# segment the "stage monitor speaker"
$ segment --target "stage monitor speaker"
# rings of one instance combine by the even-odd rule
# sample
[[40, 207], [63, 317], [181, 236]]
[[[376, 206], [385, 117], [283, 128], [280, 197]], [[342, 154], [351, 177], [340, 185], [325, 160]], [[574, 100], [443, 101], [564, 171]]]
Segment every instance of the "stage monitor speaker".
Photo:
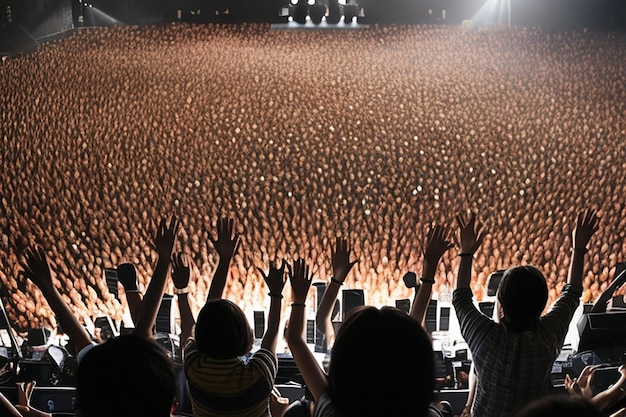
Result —
[[364, 291], [361, 289], [348, 289], [342, 291], [342, 304], [343, 308], [342, 315], [342, 319], [345, 320], [350, 311], [356, 308], [365, 304]]
[[262, 339], [264, 335], [265, 331], [265, 311], [254, 311], [253, 315], [254, 325], [254, 339]]
[[410, 299], [400, 299], [395, 301], [395, 307], [409, 315], [410, 312], [410, 307], [411, 303]]
[[309, 318], [306, 322], [306, 343], [309, 344], [314, 344], [315, 342], [315, 335], [316, 329], [315, 320]]
[[491, 297], [496, 296], [498, 288], [504, 274], [505, 270], [499, 270], [492, 273], [488, 276], [487, 291], [487, 296]]
[[493, 318], [493, 313], [495, 306], [495, 302], [485, 301], [483, 302], [479, 302], [478, 305], [479, 310], [485, 315], [490, 318]]
[[580, 319], [577, 325], [580, 337], [578, 348], [579, 352], [598, 349], [606, 349], [626, 346], [626, 311], [612, 311], [600, 313], [591, 313], [583, 315]]
[[172, 306], [173, 296], [168, 294], [164, 294], [162, 298], [161, 304], [158, 311], [156, 319], [156, 332], [160, 333], [173, 334], [175, 333], [174, 318], [174, 312]]
[[449, 307], [441, 307], [439, 313], [439, 331], [449, 331], [450, 321], [450, 314], [451, 308]]
[[437, 311], [438, 301], [431, 299], [429, 303], [427, 308], [425, 320], [425, 324], [426, 330], [430, 333], [437, 331]]

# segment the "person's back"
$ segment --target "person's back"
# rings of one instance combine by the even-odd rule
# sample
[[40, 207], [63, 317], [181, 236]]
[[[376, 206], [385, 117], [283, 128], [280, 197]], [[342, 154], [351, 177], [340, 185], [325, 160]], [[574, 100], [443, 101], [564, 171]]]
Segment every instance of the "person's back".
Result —
[[573, 251], [567, 285], [549, 313], [540, 317], [548, 298], [548, 290], [544, 276], [535, 267], [527, 266], [510, 268], [504, 274], [498, 290], [498, 300], [503, 312], [500, 323], [496, 323], [478, 311], [473, 302], [473, 294], [470, 287], [472, 262], [474, 254], [481, 244], [484, 234], [474, 215], [468, 218], [458, 217], [460, 228], [459, 235], [461, 260], [457, 278], [457, 287], [453, 297], [453, 303], [461, 328], [461, 332], [471, 351], [478, 379], [471, 415], [478, 417], [507, 417], [529, 402], [548, 394], [550, 387], [550, 372], [564, 340], [570, 322], [582, 293], [582, 279], [583, 261], [588, 241], [597, 229], [599, 220], [592, 210], [579, 214], [573, 236]]

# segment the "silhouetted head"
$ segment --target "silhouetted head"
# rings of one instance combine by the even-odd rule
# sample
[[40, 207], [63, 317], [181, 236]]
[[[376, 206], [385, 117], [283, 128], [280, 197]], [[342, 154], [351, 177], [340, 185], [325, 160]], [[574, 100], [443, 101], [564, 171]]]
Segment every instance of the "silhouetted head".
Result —
[[175, 374], [172, 362], [164, 349], [151, 339], [133, 334], [128, 334], [108, 341], [92, 348], [79, 363], [77, 374], [78, 407], [81, 417], [108, 417], [112, 416], [133, 417], [170, 417], [175, 395]]
[[531, 403], [515, 414], [515, 417], [600, 417], [602, 414], [589, 402], [581, 398], [564, 395], [555, 395], [542, 398]]
[[235, 304], [227, 300], [218, 299], [207, 302], [198, 315], [194, 336], [199, 350], [210, 358], [219, 359], [230, 359], [244, 355], [250, 351], [254, 340], [252, 330], [243, 311]]
[[504, 314], [501, 321], [511, 332], [520, 332], [533, 329], [545, 307], [548, 299], [548, 290], [545, 278], [537, 268], [528, 265], [523, 266], [513, 267], [506, 270], [503, 276], [498, 289], [498, 298]]
[[425, 414], [432, 399], [435, 385], [434, 370], [434, 355], [430, 338], [419, 323], [400, 310], [390, 307], [377, 308], [365, 306], [355, 309], [340, 327], [332, 349], [329, 370], [329, 394], [340, 415], [347, 417], [354, 416], [421, 416]]

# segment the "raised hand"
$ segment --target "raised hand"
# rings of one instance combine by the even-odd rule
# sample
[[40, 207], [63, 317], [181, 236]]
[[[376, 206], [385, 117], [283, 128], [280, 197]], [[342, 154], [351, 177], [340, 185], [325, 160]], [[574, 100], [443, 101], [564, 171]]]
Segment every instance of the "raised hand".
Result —
[[50, 268], [48, 260], [44, 251], [40, 246], [37, 246], [26, 249], [24, 256], [24, 260], [20, 264], [22, 268], [21, 275], [29, 279], [43, 292], [54, 288], [53, 285], [52, 278], [54, 274]]
[[217, 227], [217, 239], [209, 237], [214, 247], [222, 259], [231, 259], [236, 251], [240, 241], [239, 233], [234, 232], [234, 219], [223, 218], [223, 219], [218, 220]]
[[15, 407], [20, 413], [24, 417], [50, 417], [51, 414], [43, 412], [34, 408], [30, 405], [30, 401], [33, 389], [36, 384], [34, 380], [26, 383], [17, 383], [18, 403]]
[[180, 224], [176, 216], [172, 216], [168, 224], [166, 218], [161, 219], [154, 240], [153, 239], [154, 246], [160, 257], [164, 259], [170, 259]]
[[289, 272], [289, 276], [292, 289], [294, 304], [304, 304], [311, 284], [312, 278], [309, 272], [309, 268], [304, 259], [298, 259], [293, 262], [293, 265]]
[[572, 234], [573, 249], [586, 251], [588, 242], [593, 235], [599, 228], [599, 224], [600, 220], [595, 210], [589, 209], [578, 213], [576, 226]]
[[459, 226], [459, 233], [457, 239], [460, 249], [460, 254], [474, 254], [480, 246], [484, 238], [484, 231], [482, 223], [480, 221], [476, 221], [476, 214], [472, 213], [469, 217], [460, 213], [457, 217], [457, 222]]
[[171, 275], [173, 283], [176, 289], [183, 289], [187, 288], [190, 279], [191, 273], [191, 261], [187, 255], [183, 252], [179, 252], [172, 257], [172, 273]]
[[332, 255], [333, 278], [343, 283], [345, 279], [355, 264], [359, 262], [359, 258], [350, 262], [351, 249], [348, 243], [347, 239], [337, 238], [336, 241], [336, 247]]
[[286, 280], [284, 275], [286, 263], [283, 259], [280, 267], [276, 267], [276, 264], [272, 261], [270, 261], [269, 271], [266, 275], [261, 268], [257, 268], [261, 275], [264, 279], [269, 289], [270, 296], [277, 296], [282, 294]]
[[117, 266], [117, 270], [118, 274], [118, 280], [122, 285], [126, 291], [132, 291], [138, 289], [138, 282], [135, 265], [131, 263], [124, 263]]
[[590, 400], [593, 396], [593, 382], [596, 367], [592, 366], [586, 366], [582, 371], [578, 378], [571, 378], [566, 373], [565, 382], [565, 388], [571, 396], [575, 396]]
[[455, 246], [450, 238], [449, 230], [445, 226], [435, 225], [428, 232], [425, 245], [423, 251], [424, 260], [435, 265], [437, 264], [445, 252]]

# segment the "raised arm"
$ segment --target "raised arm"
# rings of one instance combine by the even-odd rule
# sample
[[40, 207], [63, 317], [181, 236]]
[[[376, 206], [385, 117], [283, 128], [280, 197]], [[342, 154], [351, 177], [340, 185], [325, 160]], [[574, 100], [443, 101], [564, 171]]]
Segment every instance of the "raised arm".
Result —
[[420, 279], [421, 283], [418, 290], [415, 295], [413, 303], [409, 315], [419, 322], [423, 324], [424, 317], [431, 297], [432, 287], [435, 282], [435, 276], [439, 262], [444, 253], [453, 247], [453, 244], [449, 237], [449, 232], [447, 228], [439, 225], [435, 225], [428, 232], [425, 246], [423, 250], [423, 256], [424, 258], [422, 276]]
[[266, 276], [260, 268], [259, 270], [265, 281], [269, 289], [270, 305], [268, 316], [268, 326], [261, 342], [261, 347], [272, 352], [276, 352], [277, 338], [280, 324], [281, 306], [283, 296], [282, 293], [286, 281], [284, 276], [285, 268], [285, 263], [283, 260], [279, 269], [273, 262], [270, 262], [269, 272]]
[[457, 288], [470, 288], [472, 270], [473, 256], [482, 243], [484, 236], [484, 231], [483, 226], [480, 221], [476, 222], [476, 214], [472, 213], [469, 217], [461, 214], [457, 216], [457, 222], [459, 226], [459, 231], [457, 239], [460, 249], [459, 255], [461, 259], [460, 260], [457, 278]]
[[323, 393], [327, 391], [328, 385], [327, 377], [319, 365], [317, 361], [308, 347], [304, 336], [306, 300], [311, 283], [311, 277], [309, 274], [309, 268], [303, 259], [295, 260], [289, 275], [293, 294], [293, 300], [287, 335], [287, 342], [297, 366], [301, 373], [309, 390], [317, 401]]
[[328, 347], [330, 348], [334, 341], [335, 335], [332, 323], [332, 312], [337, 298], [338, 292], [352, 268], [359, 260], [350, 261], [351, 249], [346, 239], [337, 238], [335, 250], [332, 254], [332, 260], [333, 276], [327, 285], [316, 315], [316, 323], [319, 330], [325, 335]]
[[221, 298], [224, 290], [228, 273], [230, 263], [238, 247], [240, 240], [239, 235], [234, 230], [234, 219], [219, 219], [217, 226], [217, 239], [210, 238], [214, 247], [219, 255], [219, 262], [213, 277], [207, 298], [207, 301]]
[[126, 299], [134, 326], [136, 325], [141, 308], [142, 300], [141, 292], [138, 287], [138, 282], [135, 265], [131, 263], [124, 263], [117, 266], [118, 280], [122, 285], [124, 287]]
[[163, 295], [170, 264], [170, 260], [179, 226], [178, 220], [174, 215], [168, 223], [164, 217], [161, 221], [154, 239], [154, 246], [158, 254], [158, 260], [151, 279], [144, 296], [134, 332], [145, 337], [151, 337], [153, 328]]
[[180, 346], [185, 346], [186, 342], [192, 335], [192, 331], [195, 321], [190, 306], [188, 298], [188, 284], [193, 270], [191, 261], [185, 253], [179, 252], [172, 257], [172, 280], [175, 287], [175, 292], [178, 298], [178, 303], [181, 325]]
[[40, 247], [28, 248], [24, 255], [24, 260], [21, 264], [22, 270], [20, 274], [29, 279], [39, 288], [50, 307], [54, 312], [61, 326], [69, 337], [77, 352], [78, 352], [92, 342], [85, 328], [79, 323], [77, 319], [63, 299], [53, 283], [54, 273], [50, 267], [44, 250]]
[[592, 236], [599, 229], [599, 218], [594, 210], [586, 210], [578, 213], [576, 225], [572, 235], [572, 242], [573, 246], [568, 276], [568, 284], [578, 288], [582, 288], [584, 257], [587, 251], [587, 246]]

